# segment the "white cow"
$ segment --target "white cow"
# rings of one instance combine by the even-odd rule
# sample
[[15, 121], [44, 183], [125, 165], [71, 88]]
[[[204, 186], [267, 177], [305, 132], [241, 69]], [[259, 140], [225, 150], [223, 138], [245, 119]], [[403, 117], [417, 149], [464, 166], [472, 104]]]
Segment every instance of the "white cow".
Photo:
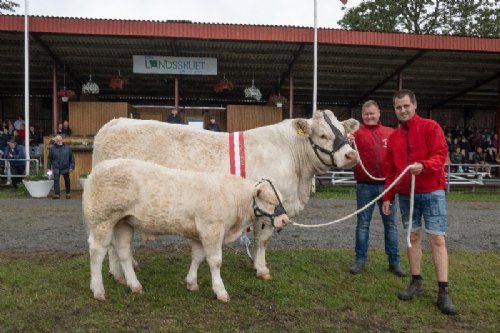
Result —
[[109, 245], [114, 244], [126, 282], [133, 292], [142, 293], [142, 287], [135, 274], [132, 263], [131, 244], [134, 228], [150, 234], [174, 234], [183, 236], [192, 240], [192, 262], [186, 281], [188, 290], [198, 290], [197, 273], [199, 265], [206, 258], [211, 270], [212, 280], [212, 287], [218, 299], [226, 303], [230, 299], [220, 275], [223, 242], [232, 242], [240, 236], [243, 229], [252, 224], [254, 220], [276, 227], [282, 227], [290, 223], [282, 205], [280, 195], [270, 181], [263, 180], [258, 182], [241, 178], [237, 176], [170, 169], [150, 162], [128, 159], [115, 159], [102, 162], [94, 168], [87, 182], [83, 196], [83, 209], [85, 221], [89, 230], [89, 248], [91, 264], [91, 288], [97, 300], [105, 300], [105, 294], [102, 278], [102, 263]]
[[[359, 127], [359, 121], [352, 119], [340, 122], [330, 110], [316, 111], [311, 119], [299, 119], [285, 120], [277, 124], [254, 129], [243, 132], [243, 143], [246, 177], [254, 180], [264, 178], [270, 179], [283, 195], [284, 205], [290, 217], [296, 215], [304, 208], [309, 199], [312, 180], [315, 175], [327, 172], [332, 166], [349, 167], [358, 162], [358, 154], [345, 141], [344, 135], [354, 131]], [[104, 160], [123, 157], [151, 161], [170, 168], [200, 171], [206, 171], [229, 174], [232, 164], [229, 134], [201, 130], [186, 126], [169, 124], [156, 121], [121, 118], [112, 120], [103, 126], [97, 134], [94, 141], [93, 166]], [[258, 278], [271, 279], [265, 260], [265, 251], [273, 231], [272, 227], [262, 228], [255, 224], [254, 229], [255, 240], [253, 251], [254, 265]], [[119, 280], [123, 275], [116, 261], [116, 255], [110, 250], [110, 272]], [[240, 135], [234, 135], [235, 141]], [[236, 168], [241, 165], [236, 162]], [[240, 152], [236, 147], [235, 152]]]

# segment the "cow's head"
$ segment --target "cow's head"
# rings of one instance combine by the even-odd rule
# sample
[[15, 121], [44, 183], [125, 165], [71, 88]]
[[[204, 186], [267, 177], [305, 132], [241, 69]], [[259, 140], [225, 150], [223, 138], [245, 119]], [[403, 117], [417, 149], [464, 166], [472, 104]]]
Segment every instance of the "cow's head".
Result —
[[282, 203], [282, 196], [272, 183], [272, 182], [266, 179], [263, 179], [256, 184], [253, 193], [253, 208], [255, 216], [260, 219], [262, 223], [276, 227], [281, 228], [285, 226], [290, 222]]
[[337, 167], [342, 168], [354, 166], [358, 161], [358, 154], [348, 143], [345, 135], [357, 130], [359, 126], [359, 122], [352, 118], [342, 122], [338, 121], [332, 111], [328, 110], [318, 110], [310, 120], [302, 119], [294, 119], [293, 122], [297, 135], [306, 136], [317, 158], [324, 165], [330, 167]]

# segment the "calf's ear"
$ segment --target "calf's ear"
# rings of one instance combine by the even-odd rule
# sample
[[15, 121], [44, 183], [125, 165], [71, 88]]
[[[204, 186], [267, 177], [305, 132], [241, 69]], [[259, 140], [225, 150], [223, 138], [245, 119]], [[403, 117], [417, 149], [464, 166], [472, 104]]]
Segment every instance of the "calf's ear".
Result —
[[342, 122], [342, 126], [343, 125], [345, 130], [345, 134], [351, 133], [356, 131], [359, 127], [359, 121], [358, 121], [355, 119], [351, 118]]
[[306, 119], [298, 118], [299, 119], [295, 119], [291, 122], [297, 135], [302, 136], [307, 136], [307, 137], [311, 135], [312, 131], [311, 127], [309, 123]]

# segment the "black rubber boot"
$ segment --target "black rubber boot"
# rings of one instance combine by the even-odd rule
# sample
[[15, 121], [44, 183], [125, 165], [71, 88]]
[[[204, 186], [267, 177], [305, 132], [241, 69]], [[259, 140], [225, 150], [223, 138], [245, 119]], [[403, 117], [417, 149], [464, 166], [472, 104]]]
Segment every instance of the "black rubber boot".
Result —
[[395, 265], [390, 264], [389, 267], [389, 271], [396, 275], [396, 276], [401, 277], [405, 277], [406, 275], [405, 271], [402, 268], [399, 264], [393, 264]]
[[456, 315], [457, 311], [455, 306], [452, 301], [448, 288], [440, 288], [438, 294], [437, 306], [438, 306], [440, 310], [443, 314], [452, 315]]
[[364, 262], [356, 262], [352, 267], [351, 265], [350, 272], [351, 274], [355, 275], [359, 274], [363, 271], [364, 267]]
[[422, 280], [412, 280], [412, 281], [407, 289], [399, 293], [398, 294], [398, 298], [405, 301], [410, 300], [415, 296], [422, 296], [424, 295], [424, 291], [422, 287]]

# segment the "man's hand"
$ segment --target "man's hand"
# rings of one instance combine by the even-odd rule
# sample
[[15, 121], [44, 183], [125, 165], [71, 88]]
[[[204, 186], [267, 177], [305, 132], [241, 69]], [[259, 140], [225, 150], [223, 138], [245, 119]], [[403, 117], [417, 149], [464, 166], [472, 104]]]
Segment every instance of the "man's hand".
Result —
[[74, 170], [70, 168], [69, 171], [70, 173], [74, 171]]
[[382, 207], [382, 211], [384, 215], [390, 215], [391, 209], [391, 202], [389, 201], [384, 201]]
[[422, 171], [424, 168], [423, 164], [421, 163], [416, 162], [410, 167], [409, 171], [410, 171], [412, 175], [419, 175]]

